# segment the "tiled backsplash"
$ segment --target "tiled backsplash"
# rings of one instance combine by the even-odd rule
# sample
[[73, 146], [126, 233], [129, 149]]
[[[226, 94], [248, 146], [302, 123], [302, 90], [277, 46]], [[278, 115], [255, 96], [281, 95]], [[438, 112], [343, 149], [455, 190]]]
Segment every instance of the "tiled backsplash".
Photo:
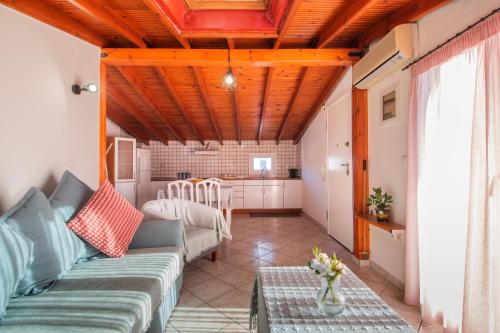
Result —
[[223, 175], [232, 175], [242, 177], [249, 176], [249, 154], [254, 153], [275, 153], [277, 160], [275, 176], [288, 176], [288, 168], [301, 168], [301, 144], [294, 145], [292, 140], [285, 140], [278, 145], [273, 141], [262, 141], [259, 146], [256, 141], [242, 141], [241, 147], [237, 141], [224, 141], [223, 146], [216, 142], [211, 142], [211, 148], [215, 148], [219, 150], [219, 155], [195, 155], [192, 151], [196, 148], [204, 148], [198, 141], [187, 141], [186, 146], [174, 141], [167, 146], [157, 141], [151, 141], [150, 145], [152, 162], [152, 177], [176, 177], [178, 171], [184, 171], [190, 172], [192, 177], [217, 177]]

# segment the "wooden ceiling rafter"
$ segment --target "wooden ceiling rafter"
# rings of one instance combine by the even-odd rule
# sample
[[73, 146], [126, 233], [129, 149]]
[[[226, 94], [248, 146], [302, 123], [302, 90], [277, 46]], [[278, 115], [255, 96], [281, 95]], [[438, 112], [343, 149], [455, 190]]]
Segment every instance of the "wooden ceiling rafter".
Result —
[[336, 88], [343, 77], [349, 68], [350, 67], [339, 67], [336, 71], [323, 89], [321, 94], [316, 101], [314, 105], [309, 112], [304, 123], [302, 125], [294, 139], [294, 144], [298, 143], [313, 120], [323, 105], [324, 105], [331, 94]]
[[149, 121], [145, 115], [136, 108], [133, 105], [127, 97], [116, 87], [112, 88], [110, 87], [108, 90], [108, 95], [114, 102], [120, 106], [120, 108], [136, 119], [139, 123], [149, 131], [156, 139], [165, 144], [168, 145], [168, 136], [164, 133], [160, 131]]
[[235, 91], [231, 92], [233, 100], [234, 111], [234, 115], [236, 132], [236, 137], [239, 145], [243, 144], [242, 143], [241, 134], [240, 113], [240, 110], [239, 105], [240, 107], [238, 92], [237, 88]]
[[186, 107], [179, 97], [175, 89], [174, 84], [169, 77], [164, 67], [156, 67], [155, 70], [156, 73], [159, 77], [168, 94], [171, 98], [181, 114], [182, 114], [184, 120], [193, 134], [202, 145], [205, 145], [205, 140], [196, 127], [193, 122]]
[[264, 94], [262, 104], [260, 116], [257, 137], [257, 141], [259, 145], [261, 140], [263, 130], [264, 128], [266, 112], [268, 106], [271, 89], [272, 79], [274, 72], [274, 68], [270, 67], [267, 72], [266, 81], [264, 90]]
[[40, 0], [0, 0], [0, 3], [34, 18], [40, 21], [57, 28], [97, 46], [102, 47], [107, 44], [106, 38], [85, 26], [82, 22], [72, 18], [45, 2]]
[[418, 20], [431, 12], [440, 8], [450, 2], [452, 0], [422, 0], [418, 1], [413, 1], [400, 8], [400, 9], [390, 13], [372, 27], [361, 36], [358, 39], [358, 44], [361, 47], [366, 47], [373, 42], [381, 38], [391, 31], [395, 27], [400, 24], [416, 22]]
[[280, 29], [279, 32], [278, 36], [273, 46], [273, 49], [279, 49], [284, 38], [292, 21], [292, 20], [296, 13], [301, 2], [301, 0], [291, 0], [291, 2], [288, 7], [285, 19], [284, 19]]
[[123, 116], [116, 111], [110, 108], [107, 108], [107, 117], [108, 117], [115, 123], [127, 132], [138, 140], [146, 144], [149, 140], [149, 136], [141, 129], [135, 128], [129, 125], [125, 119], [124, 120]]
[[113, 9], [109, 8], [103, 0], [66, 0], [70, 3], [82, 11], [100, 21], [108, 26], [139, 47], [143, 48], [147, 48], [149, 43], [145, 37], [131, 26], [123, 19], [114, 13]]
[[297, 101], [301, 94], [301, 92], [305, 85], [305, 83], [310, 73], [310, 67], [304, 67], [301, 71], [297, 84], [296, 89], [293, 95], [284, 118], [280, 127], [278, 134], [276, 138], [276, 144], [279, 144], [283, 136], [286, 127], [290, 117], [291, 113], [295, 107]]
[[356, 0], [352, 1], [348, 1], [346, 5], [339, 10], [340, 15], [334, 15], [326, 26], [327, 26], [326, 30], [320, 35], [317, 45], [317, 48], [323, 48], [342, 33], [346, 28], [354, 22], [368, 10], [371, 6], [375, 4], [378, 0]]
[[174, 135], [176, 139], [186, 146], [186, 139], [182, 137], [178, 131], [173, 127], [163, 111], [157, 104], [155, 100], [148, 92], [146, 88], [139, 80], [136, 74], [132, 71], [130, 67], [117, 67], [117, 68], [121, 74], [129, 83], [136, 92], [161, 121], [164, 126]]
[[200, 68], [193, 67], [194, 74], [203, 99], [205, 105], [208, 111], [210, 120], [215, 133], [220, 144], [223, 144], [223, 139], [215, 114], [213, 107], [210, 101], [210, 99], [204, 78]]
[[[363, 50], [357, 48], [337, 48], [333, 49], [234, 49], [230, 50], [232, 67], [263, 67], [286, 66], [308, 67], [317, 66], [348, 66], [360, 59], [355, 54]], [[166, 49], [102, 48], [101, 53], [101, 62], [111, 65], [120, 66], [138, 66], [187, 67], [191, 66], [200, 67], [227, 67], [228, 51], [223, 49]]]
[[181, 34], [180, 30], [175, 23], [159, 4], [156, 0], [142, 0], [151, 11], [156, 14], [162, 23], [172, 35], [183, 47], [187, 49], [191, 49], [191, 45], [188, 39], [184, 38]]

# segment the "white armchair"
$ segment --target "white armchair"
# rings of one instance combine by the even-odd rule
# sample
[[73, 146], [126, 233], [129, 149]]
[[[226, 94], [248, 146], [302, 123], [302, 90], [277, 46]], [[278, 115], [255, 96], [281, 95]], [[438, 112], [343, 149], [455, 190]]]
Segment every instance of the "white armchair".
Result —
[[224, 238], [231, 239], [229, 228], [221, 211], [215, 208], [194, 202], [177, 198], [148, 201], [143, 207], [142, 210], [145, 215], [152, 218], [167, 219], [181, 218], [184, 224], [185, 254], [185, 260], [189, 262], [197, 258], [212, 253], [212, 260], [216, 261], [216, 250]]

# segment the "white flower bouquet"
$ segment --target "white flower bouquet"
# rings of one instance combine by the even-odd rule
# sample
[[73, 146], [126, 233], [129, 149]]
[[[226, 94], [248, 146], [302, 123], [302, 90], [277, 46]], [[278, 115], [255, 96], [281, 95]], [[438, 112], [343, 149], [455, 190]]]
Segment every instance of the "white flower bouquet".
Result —
[[312, 253], [313, 251], [314, 258], [308, 263], [308, 267], [312, 270], [318, 275], [322, 278], [322, 288], [320, 291], [321, 295], [320, 300], [324, 304], [327, 300], [327, 295], [331, 293], [334, 303], [337, 302], [337, 295], [333, 287], [335, 282], [344, 272], [344, 264], [337, 258], [335, 253], [330, 257], [325, 253], [321, 252], [321, 251], [318, 247], [314, 247]]

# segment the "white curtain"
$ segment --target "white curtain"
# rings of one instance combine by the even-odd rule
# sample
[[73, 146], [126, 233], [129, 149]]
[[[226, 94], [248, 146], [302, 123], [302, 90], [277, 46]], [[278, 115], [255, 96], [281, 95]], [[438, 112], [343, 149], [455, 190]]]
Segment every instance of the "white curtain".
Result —
[[498, 308], [500, 277], [496, 263], [500, 257], [499, 216], [500, 205], [498, 179], [500, 164], [500, 37], [498, 31], [500, 15], [496, 15], [472, 31], [463, 35], [442, 51], [430, 56], [427, 61], [412, 68], [412, 102], [410, 114], [410, 160], [414, 162], [409, 171], [409, 196], [409, 211], [413, 215], [408, 216], [410, 245], [407, 251], [407, 276], [407, 289], [406, 299], [411, 302], [418, 297], [421, 306], [424, 322], [442, 324], [446, 332], [500, 332]]

